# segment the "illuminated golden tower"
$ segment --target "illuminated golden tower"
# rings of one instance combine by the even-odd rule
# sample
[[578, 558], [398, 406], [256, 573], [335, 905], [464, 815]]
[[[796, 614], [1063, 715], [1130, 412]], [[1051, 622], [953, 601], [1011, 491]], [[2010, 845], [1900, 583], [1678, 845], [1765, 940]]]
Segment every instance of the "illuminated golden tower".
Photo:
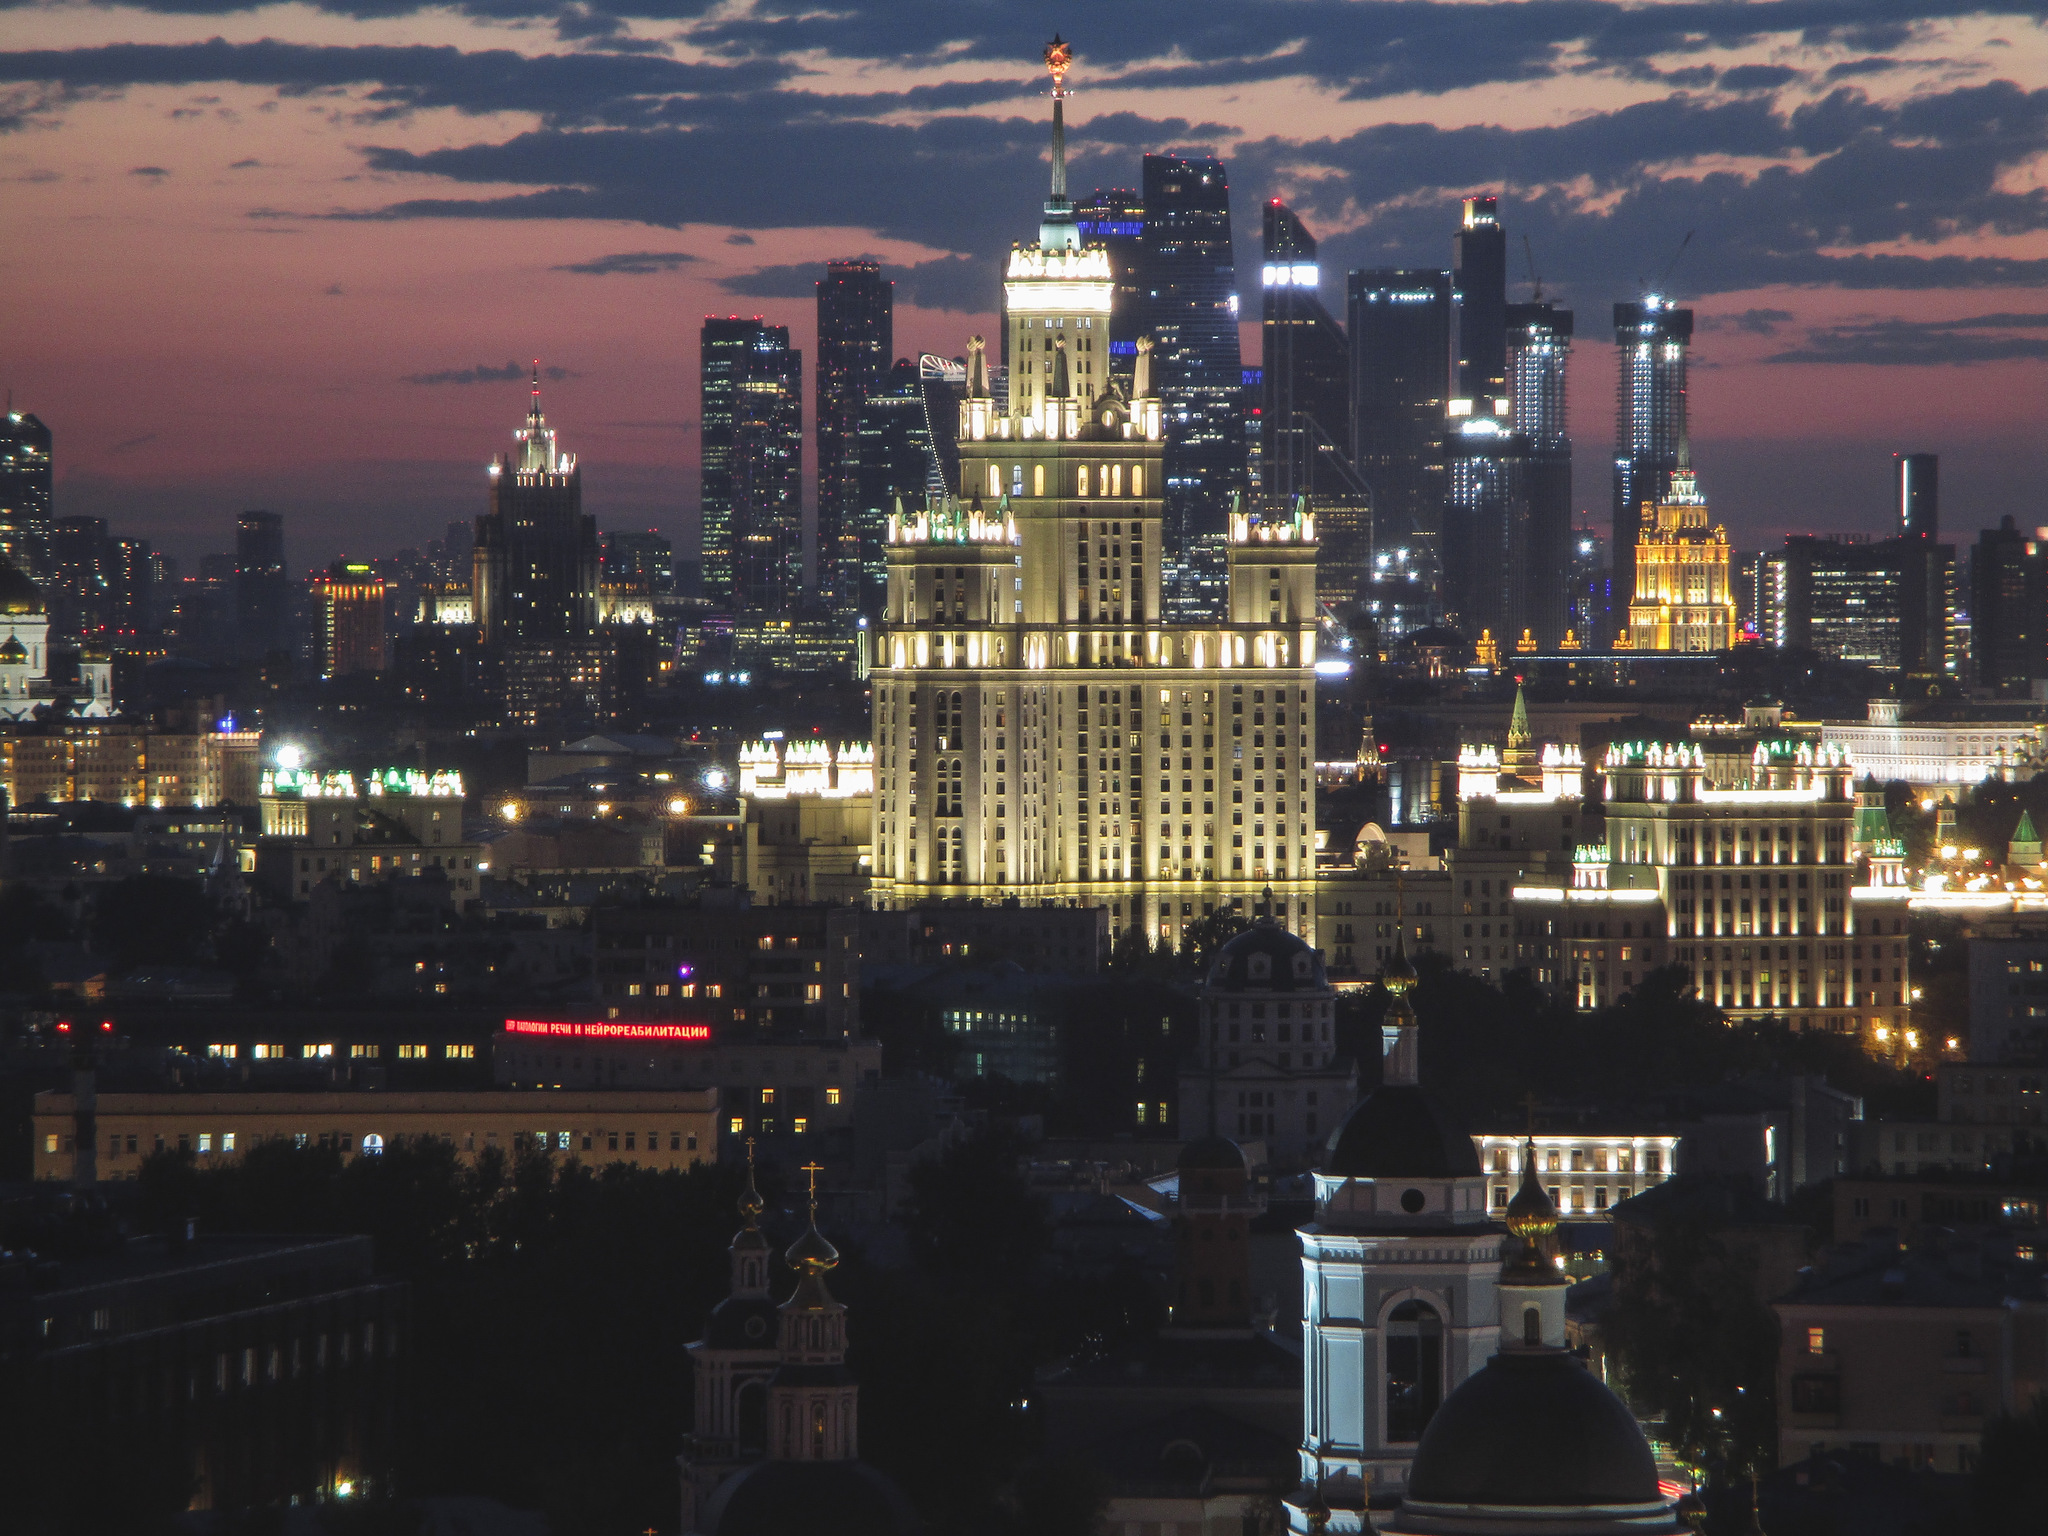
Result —
[[1703, 653], [1724, 650], [1736, 643], [1737, 611], [1731, 576], [1731, 547], [1724, 527], [1710, 524], [1708, 503], [1697, 491], [1697, 477], [1690, 465], [1687, 445], [1681, 440], [1678, 463], [1667, 494], [1654, 503], [1642, 503], [1643, 527], [1636, 545], [1634, 596], [1629, 608], [1628, 648], [1638, 651]]

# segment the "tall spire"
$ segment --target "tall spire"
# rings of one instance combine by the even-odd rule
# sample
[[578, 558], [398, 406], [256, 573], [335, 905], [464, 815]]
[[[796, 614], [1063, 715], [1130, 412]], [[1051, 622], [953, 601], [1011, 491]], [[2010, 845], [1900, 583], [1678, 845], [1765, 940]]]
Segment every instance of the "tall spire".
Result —
[[1072, 63], [1072, 46], [1057, 34], [1044, 50], [1044, 63], [1052, 78], [1053, 119], [1051, 184], [1041, 227], [1041, 250], [1048, 251], [1080, 249], [1079, 232], [1067, 194], [1065, 133], [1064, 124], [1065, 76]]

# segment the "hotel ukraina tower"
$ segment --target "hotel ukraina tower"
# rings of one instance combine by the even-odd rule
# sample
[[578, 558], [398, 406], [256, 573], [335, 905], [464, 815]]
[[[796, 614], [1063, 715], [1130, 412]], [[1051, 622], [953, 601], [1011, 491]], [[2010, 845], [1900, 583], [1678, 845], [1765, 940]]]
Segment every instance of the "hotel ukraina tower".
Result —
[[959, 424], [960, 484], [889, 521], [887, 605], [872, 673], [876, 783], [872, 899], [883, 909], [961, 896], [1108, 907], [1113, 931], [1133, 924], [1176, 942], [1184, 925], [1218, 909], [1252, 910], [1270, 898], [1272, 915], [1313, 942], [1315, 539], [1311, 519], [1233, 513], [1228, 534], [1228, 612], [1205, 625], [1161, 623], [1163, 413], [1143, 339], [1129, 395], [1111, 381], [1108, 355], [1112, 276], [1107, 248], [1083, 245], [1065, 189], [1062, 82], [1069, 56], [1059, 43], [1046, 54], [1054, 79], [1052, 186], [1038, 240], [1012, 249], [1005, 280], [1010, 385], [1006, 405], [991, 398], [982, 338], [972, 338]]

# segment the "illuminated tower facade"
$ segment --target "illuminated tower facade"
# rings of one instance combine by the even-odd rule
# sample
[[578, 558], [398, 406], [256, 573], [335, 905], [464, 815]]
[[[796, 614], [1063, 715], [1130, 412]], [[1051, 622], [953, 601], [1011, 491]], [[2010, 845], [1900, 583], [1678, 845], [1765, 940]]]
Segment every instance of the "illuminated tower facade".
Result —
[[730, 606], [743, 627], [795, 607], [802, 597], [802, 353], [791, 347], [788, 327], [766, 324], [760, 317], [706, 317], [700, 334], [701, 440], [700, 493], [703, 586], [707, 597]]
[[1617, 406], [1611, 555], [1615, 574], [1615, 604], [1624, 609], [1630, 601], [1637, 537], [1643, 526], [1642, 507], [1663, 497], [1678, 466], [1679, 447], [1687, 435], [1687, 363], [1694, 313], [1654, 294], [1634, 303], [1617, 303], [1613, 312], [1618, 355]]
[[13, 411], [11, 405], [0, 421], [0, 557], [36, 581], [48, 576], [53, 502], [52, 431], [33, 414]]
[[963, 896], [1107, 907], [1113, 931], [1130, 926], [1176, 941], [1187, 924], [1218, 910], [1252, 911], [1270, 902], [1273, 917], [1313, 941], [1315, 537], [1311, 513], [1230, 514], [1225, 541], [1227, 615], [1199, 625], [1162, 622], [1166, 411], [1154, 378], [1151, 338], [1138, 339], [1129, 391], [1112, 382], [1106, 348], [1114, 282], [1108, 251], [1083, 242], [1063, 192], [1064, 43], [1047, 53], [1054, 80], [1054, 187], [1037, 240], [1012, 249], [1005, 282], [1011, 369], [1006, 403], [991, 396], [983, 339], [971, 340], [958, 428], [959, 478], [950, 493], [890, 521], [887, 604], [872, 675], [876, 782], [872, 899], [883, 909]]
[[1519, 646], [1526, 630], [1538, 650], [1555, 651], [1574, 627], [1570, 614], [1572, 590], [1572, 453], [1567, 410], [1568, 363], [1573, 332], [1573, 313], [1542, 300], [1506, 305], [1506, 367], [1512, 426], [1526, 444], [1524, 469], [1528, 507], [1528, 604], [1511, 634]]
[[1629, 609], [1628, 647], [1640, 651], [1714, 652], [1733, 645], [1737, 623], [1730, 545], [1725, 529], [1710, 523], [1708, 503], [1697, 491], [1697, 479], [1682, 444], [1667, 494], [1642, 508], [1642, 527], [1636, 543], [1634, 593]]
[[573, 455], [561, 452], [543, 413], [536, 364], [527, 421], [515, 434], [516, 449], [490, 467], [490, 511], [477, 520], [473, 556], [473, 611], [485, 645], [586, 636], [596, 624], [600, 566], [596, 521], [582, 513], [580, 469]]

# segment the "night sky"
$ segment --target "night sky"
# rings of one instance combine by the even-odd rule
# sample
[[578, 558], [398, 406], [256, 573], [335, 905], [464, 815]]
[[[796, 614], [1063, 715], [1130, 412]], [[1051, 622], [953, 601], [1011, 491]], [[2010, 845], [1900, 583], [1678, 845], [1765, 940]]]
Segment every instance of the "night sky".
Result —
[[2039, 5], [1984, 9], [1932, 0], [1759, 0], [1749, 4], [1435, 3], [1431, 0], [1128, 0], [1076, 8], [968, 0], [492, 1], [426, 8], [395, 0], [263, 6], [164, 0], [151, 6], [38, 4], [0, 8], [0, 384], [56, 431], [59, 515], [97, 514], [188, 559], [225, 544], [233, 512], [261, 505], [286, 514], [294, 565], [418, 544], [484, 507], [484, 468], [524, 411], [523, 362], [542, 359], [550, 418], [585, 464], [586, 506], [604, 525], [694, 534], [696, 329], [704, 313], [766, 314], [811, 346], [812, 281], [824, 259], [871, 253], [897, 276], [897, 352], [957, 351], [992, 324], [1002, 253], [1036, 228], [1048, 144], [1040, 48], [1056, 27], [1075, 42], [1072, 187], [1135, 185], [1144, 151], [1203, 145], [1230, 160], [1245, 314], [1256, 315], [1257, 200], [1283, 195], [1321, 238], [1326, 299], [1341, 316], [1345, 267], [1447, 264], [1460, 195], [1499, 193], [1517, 299], [1528, 292], [1521, 236], [1529, 235], [1546, 292], [1579, 311], [1571, 399], [1578, 505], [1606, 524], [1614, 414], [1610, 304], [1658, 288], [1695, 307], [1694, 452], [1703, 490], [1744, 547], [1797, 530], [1883, 529], [1895, 449], [1942, 453], [1945, 535], [1963, 542], [2004, 513], [2048, 525], [2048, 46]]

